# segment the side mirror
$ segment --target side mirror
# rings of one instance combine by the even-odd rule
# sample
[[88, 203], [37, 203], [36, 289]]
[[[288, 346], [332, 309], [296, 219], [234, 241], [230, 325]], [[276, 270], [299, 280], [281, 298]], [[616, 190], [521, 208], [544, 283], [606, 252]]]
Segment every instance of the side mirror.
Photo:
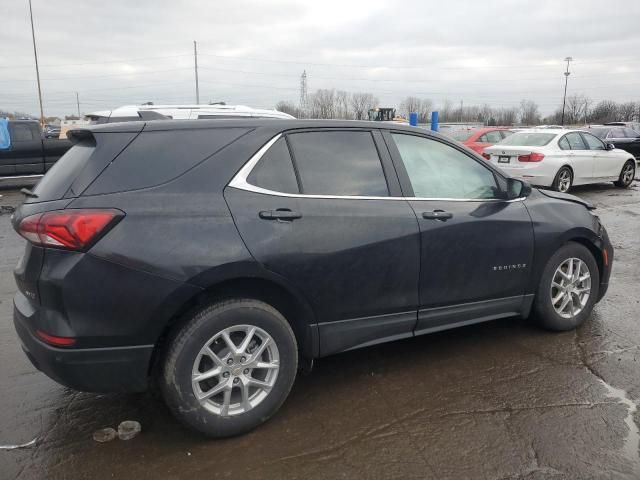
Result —
[[507, 178], [506, 196], [508, 200], [529, 196], [531, 192], [531, 188], [530, 184], [522, 180], [517, 179], [513, 178]]
[[615, 149], [615, 145], [612, 143], [607, 143], [606, 146], [606, 150], [611, 150]]

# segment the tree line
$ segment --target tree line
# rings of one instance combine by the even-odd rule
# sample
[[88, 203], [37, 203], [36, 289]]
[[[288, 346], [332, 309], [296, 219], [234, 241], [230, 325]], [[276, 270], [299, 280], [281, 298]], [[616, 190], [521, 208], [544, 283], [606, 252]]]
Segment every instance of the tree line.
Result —
[[[538, 103], [528, 99], [522, 99], [518, 106], [508, 107], [493, 107], [489, 104], [471, 105], [457, 104], [450, 100], [445, 100], [441, 105], [437, 105], [430, 99], [408, 96], [399, 103], [396, 110], [398, 115], [408, 119], [410, 112], [418, 113], [418, 123], [429, 124], [432, 111], [438, 110], [440, 123], [460, 122], [465, 123], [479, 123], [490, 126], [534, 125], [543, 124], [560, 124], [562, 120], [562, 105], [551, 115], [544, 117], [540, 114]], [[368, 118], [368, 110], [379, 106], [386, 107], [394, 107], [390, 105], [380, 105], [377, 97], [372, 93], [363, 92], [351, 93], [343, 90], [327, 89], [319, 89], [309, 95], [305, 107], [286, 101], [281, 101], [276, 104], [276, 109], [299, 118], [340, 119], [349, 119], [360, 120]], [[640, 121], [640, 102], [626, 102], [620, 103], [610, 100], [594, 101], [582, 94], [575, 94], [567, 97], [565, 108], [564, 125], [573, 125], [603, 123], [613, 121]]]

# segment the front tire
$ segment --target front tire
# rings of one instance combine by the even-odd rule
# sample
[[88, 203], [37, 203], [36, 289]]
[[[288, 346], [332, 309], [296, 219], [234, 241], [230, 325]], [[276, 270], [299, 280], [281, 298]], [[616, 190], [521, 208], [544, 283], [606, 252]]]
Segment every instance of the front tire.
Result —
[[573, 180], [573, 174], [570, 168], [565, 166], [560, 169], [556, 175], [552, 185], [552, 189], [559, 192], [563, 193], [567, 193], [571, 189]]
[[629, 160], [624, 165], [621, 171], [618, 181], [614, 181], [614, 185], [621, 188], [628, 188], [632, 183], [635, 177], [636, 167], [635, 161]]
[[280, 407], [287, 397], [295, 380], [298, 359], [296, 338], [288, 322], [276, 309], [261, 301], [249, 299], [233, 299], [212, 304], [193, 314], [172, 338], [164, 360], [161, 387], [166, 402], [173, 414], [184, 424], [210, 437], [228, 437], [248, 432], [268, 420]]
[[546, 329], [556, 331], [564, 331], [576, 328], [588, 318], [597, 300], [599, 285], [599, 270], [593, 255], [585, 246], [574, 242], [569, 242], [558, 250], [548, 261], [540, 280], [533, 307], [533, 317], [538, 325]]

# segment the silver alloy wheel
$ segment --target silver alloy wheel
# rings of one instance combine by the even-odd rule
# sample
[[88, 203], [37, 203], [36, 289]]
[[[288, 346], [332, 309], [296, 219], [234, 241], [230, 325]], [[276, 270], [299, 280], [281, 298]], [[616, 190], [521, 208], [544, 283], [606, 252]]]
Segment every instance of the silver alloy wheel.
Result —
[[267, 332], [258, 327], [250, 325], [239, 325], [225, 328], [206, 342], [195, 359], [192, 371], [192, 386], [194, 394], [202, 406], [214, 414], [222, 416], [231, 416], [243, 414], [259, 405], [266, 398], [276, 382], [279, 370], [279, 353], [276, 343]]
[[571, 174], [569, 170], [564, 169], [559, 173], [558, 182], [558, 190], [561, 192], [567, 192], [571, 186]]
[[623, 169], [621, 177], [622, 183], [622, 184], [626, 186], [630, 184], [633, 180], [635, 175], [635, 168], [633, 164], [632, 163], [628, 163]]
[[589, 269], [586, 263], [582, 260], [578, 258], [569, 258], [560, 264], [553, 275], [550, 292], [552, 305], [557, 313], [563, 318], [570, 319], [576, 316], [583, 310], [587, 303], [590, 296], [591, 288], [591, 277]]

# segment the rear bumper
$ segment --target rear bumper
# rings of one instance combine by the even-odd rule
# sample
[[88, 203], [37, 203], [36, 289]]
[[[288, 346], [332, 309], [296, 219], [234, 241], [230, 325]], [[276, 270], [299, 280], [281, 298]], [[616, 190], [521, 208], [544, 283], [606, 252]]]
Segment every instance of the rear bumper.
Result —
[[91, 392], [139, 392], [147, 389], [149, 380], [148, 369], [154, 345], [81, 349], [53, 347], [44, 343], [35, 337], [30, 325], [35, 312], [30, 310], [28, 300], [21, 293], [17, 293], [14, 302], [14, 325], [26, 355], [36, 368], [58, 383], [76, 390]]

